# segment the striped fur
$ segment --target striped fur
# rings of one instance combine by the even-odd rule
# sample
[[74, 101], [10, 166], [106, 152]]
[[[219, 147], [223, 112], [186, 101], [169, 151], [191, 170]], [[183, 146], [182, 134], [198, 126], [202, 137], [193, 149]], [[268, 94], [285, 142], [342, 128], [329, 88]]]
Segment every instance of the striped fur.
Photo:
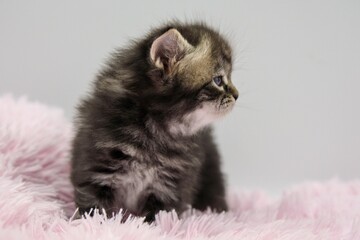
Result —
[[[226, 210], [227, 206], [224, 199], [225, 190], [220, 165], [220, 158], [212, 138], [210, 124], [230, 111], [234, 104], [238, 94], [231, 81], [232, 56], [231, 49], [225, 39], [215, 31], [203, 24], [183, 24], [174, 22], [153, 30], [144, 38], [134, 42], [127, 48], [117, 50], [108, 61], [107, 65], [96, 78], [92, 92], [79, 104], [76, 125], [77, 134], [73, 142], [71, 179], [74, 186], [76, 203], [82, 213], [92, 208], [103, 208], [110, 214], [123, 208], [135, 215], [145, 216], [149, 222], [157, 211], [175, 209], [180, 213], [190, 205], [202, 210], [209, 206], [218, 211]], [[217, 87], [212, 78], [220, 74], [224, 80], [223, 85]]]

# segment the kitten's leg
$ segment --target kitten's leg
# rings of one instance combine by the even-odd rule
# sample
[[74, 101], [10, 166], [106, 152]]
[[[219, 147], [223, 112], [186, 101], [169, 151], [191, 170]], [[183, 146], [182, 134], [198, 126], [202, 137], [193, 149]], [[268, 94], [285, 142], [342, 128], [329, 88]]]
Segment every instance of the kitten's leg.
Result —
[[225, 189], [223, 175], [221, 172], [220, 163], [220, 158], [217, 150], [215, 145], [209, 137], [205, 143], [206, 158], [201, 170], [200, 175], [200, 182], [199, 189], [196, 195], [193, 207], [200, 210], [204, 210], [209, 207], [214, 210], [218, 212], [225, 211], [228, 209], [225, 197]]
[[117, 213], [120, 209], [115, 207], [115, 195], [111, 180], [113, 175], [117, 172], [120, 162], [125, 155], [120, 151], [113, 151], [113, 148], [102, 148], [96, 147], [88, 134], [80, 131], [78, 135], [74, 140], [72, 159], [72, 164], [71, 181], [74, 187], [74, 196], [76, 205], [79, 209], [79, 216], [89, 213], [93, 215], [94, 211], [98, 210], [100, 214], [105, 210], [108, 216], [112, 216], [113, 212]]
[[217, 168], [210, 163], [205, 165], [203, 170], [202, 178], [199, 191], [197, 193], [193, 207], [200, 210], [204, 210], [209, 207], [213, 210], [219, 212], [223, 211], [227, 211], [227, 205], [225, 197], [225, 189], [222, 175], [219, 168]]
[[150, 223], [154, 221], [155, 220], [155, 216], [159, 211], [164, 209], [164, 203], [157, 198], [154, 194], [150, 194], [146, 200], [145, 206], [144, 206], [142, 211], [143, 211], [145, 216], [145, 220], [143, 221]]
[[113, 195], [113, 190], [108, 186], [103, 186], [95, 184], [86, 184], [86, 186], [75, 186], [75, 202], [79, 210], [78, 212], [80, 217], [86, 213], [93, 217], [94, 212], [98, 210], [100, 214], [105, 210], [108, 216], [111, 216], [112, 212], [114, 209], [112, 208], [114, 196]]

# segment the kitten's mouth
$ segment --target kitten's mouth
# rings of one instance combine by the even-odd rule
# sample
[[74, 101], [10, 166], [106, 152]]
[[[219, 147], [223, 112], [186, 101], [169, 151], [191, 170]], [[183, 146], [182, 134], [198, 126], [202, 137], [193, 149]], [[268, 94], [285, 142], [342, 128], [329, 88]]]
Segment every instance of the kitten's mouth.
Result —
[[171, 133], [176, 134], [190, 135], [195, 133], [200, 129], [206, 126], [223, 117], [232, 110], [232, 109], [236, 101], [232, 98], [226, 97], [218, 101], [205, 102], [196, 109], [179, 119], [175, 119], [169, 122], [169, 129]]
[[223, 98], [220, 102], [219, 106], [218, 107], [218, 111], [222, 113], [226, 113], [230, 111], [231, 111], [235, 104], [235, 102], [233, 98], [231, 98], [225, 97], [227, 98]]

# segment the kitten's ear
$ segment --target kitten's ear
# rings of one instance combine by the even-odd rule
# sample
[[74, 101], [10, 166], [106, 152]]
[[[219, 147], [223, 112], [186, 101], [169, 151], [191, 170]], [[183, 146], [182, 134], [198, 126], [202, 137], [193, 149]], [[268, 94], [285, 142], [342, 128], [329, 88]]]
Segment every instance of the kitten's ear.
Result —
[[193, 46], [187, 42], [185, 38], [175, 29], [170, 29], [155, 40], [152, 44], [150, 52], [150, 57], [152, 61], [156, 67], [164, 69], [165, 73], [170, 73], [176, 62], [183, 58], [185, 54], [193, 48]]

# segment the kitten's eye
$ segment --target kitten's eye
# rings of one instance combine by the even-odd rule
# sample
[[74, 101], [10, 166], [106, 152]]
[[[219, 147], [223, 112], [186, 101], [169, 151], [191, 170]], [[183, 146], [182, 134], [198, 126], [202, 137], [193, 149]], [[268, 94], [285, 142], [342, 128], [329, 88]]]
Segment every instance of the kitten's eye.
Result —
[[223, 83], [223, 77], [221, 76], [217, 76], [213, 78], [213, 82], [214, 81], [216, 85], [221, 86]]

